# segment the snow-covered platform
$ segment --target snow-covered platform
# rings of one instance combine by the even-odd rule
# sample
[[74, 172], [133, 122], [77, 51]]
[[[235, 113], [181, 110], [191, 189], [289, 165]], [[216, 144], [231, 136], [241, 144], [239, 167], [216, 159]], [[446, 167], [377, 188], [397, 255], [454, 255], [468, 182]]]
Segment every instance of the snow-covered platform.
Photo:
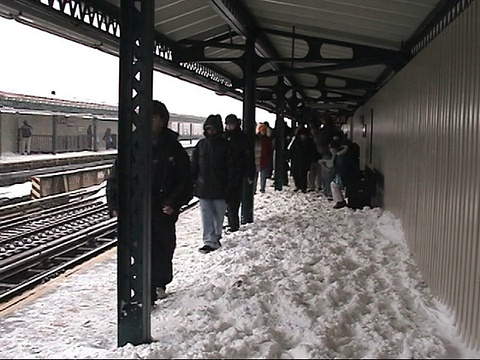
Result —
[[290, 190], [275, 192], [269, 188], [266, 193], [255, 197], [256, 221], [234, 234], [225, 236], [221, 250], [205, 255], [196, 251], [201, 245], [200, 213], [197, 208], [182, 215], [177, 227], [178, 243], [174, 261], [175, 280], [168, 288], [169, 298], [159, 302], [152, 314], [152, 334], [156, 341], [150, 345], [116, 347], [116, 257], [114, 252], [68, 276], [56, 280], [28, 300], [2, 313], [0, 319], [0, 358], [335, 358], [413, 358], [480, 357], [480, 353], [466, 350], [455, 335], [451, 313], [435, 300], [426, 286], [405, 244], [399, 222], [381, 209], [356, 211], [348, 209], [332, 210], [332, 204], [313, 193], [293, 194]]

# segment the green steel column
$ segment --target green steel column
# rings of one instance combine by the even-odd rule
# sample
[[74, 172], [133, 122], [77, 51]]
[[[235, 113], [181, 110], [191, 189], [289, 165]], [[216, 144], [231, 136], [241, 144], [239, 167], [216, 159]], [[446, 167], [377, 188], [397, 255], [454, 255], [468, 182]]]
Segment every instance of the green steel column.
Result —
[[274, 183], [275, 189], [280, 191], [283, 189], [285, 158], [284, 150], [285, 134], [284, 118], [285, 104], [285, 90], [284, 85], [283, 78], [279, 78], [279, 85], [276, 91], [276, 112], [275, 135], [275, 164]]
[[[255, 76], [256, 66], [255, 55], [255, 38], [247, 38], [246, 43], [245, 63], [244, 72], [244, 84], [243, 117], [243, 131], [247, 134], [249, 150], [254, 157], [255, 152], [254, 148], [255, 138], [255, 95], [256, 81]], [[242, 213], [241, 220], [242, 224], [248, 223], [252, 223], [254, 219], [254, 185], [244, 181], [242, 204]]]
[[154, 27], [154, 0], [121, 0], [120, 74], [119, 105], [118, 187], [119, 204], [118, 225], [118, 345], [122, 346], [128, 343], [136, 345], [151, 341], [150, 306], [151, 291], [150, 287], [151, 209], [151, 129]]

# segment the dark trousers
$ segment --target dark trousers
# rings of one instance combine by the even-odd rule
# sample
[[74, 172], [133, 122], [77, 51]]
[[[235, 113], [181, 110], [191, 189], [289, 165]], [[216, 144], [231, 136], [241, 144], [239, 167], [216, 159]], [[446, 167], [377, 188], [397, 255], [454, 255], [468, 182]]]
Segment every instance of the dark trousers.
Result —
[[283, 185], [288, 186], [289, 181], [288, 172], [290, 168], [288, 161], [285, 161], [283, 165]]
[[306, 190], [308, 181], [307, 182], [308, 169], [306, 168], [294, 168], [292, 172], [293, 172], [293, 176], [295, 184], [296, 187], [301, 190]]
[[162, 213], [161, 215], [152, 217], [152, 240], [151, 255], [151, 278], [152, 292], [158, 287], [164, 287], [173, 280], [173, 268], [172, 261], [174, 252], [176, 245], [176, 230], [175, 228], [176, 216], [168, 216]]
[[228, 222], [230, 230], [236, 230], [238, 229], [240, 224], [239, 219], [239, 210], [241, 202], [242, 196], [242, 187], [239, 187], [235, 192], [234, 196], [232, 196], [229, 200], [228, 198], [226, 202], [227, 204], [227, 214]]

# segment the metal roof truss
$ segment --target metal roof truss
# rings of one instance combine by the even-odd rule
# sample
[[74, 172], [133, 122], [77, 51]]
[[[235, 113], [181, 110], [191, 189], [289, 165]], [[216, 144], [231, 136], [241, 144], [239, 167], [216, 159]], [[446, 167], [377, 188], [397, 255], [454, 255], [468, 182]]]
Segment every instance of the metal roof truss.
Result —
[[[424, 47], [470, 4], [473, 0], [440, 0], [416, 30], [402, 45], [401, 49], [395, 50], [360, 43], [298, 33], [293, 25], [291, 33], [283, 28], [261, 27], [246, 1], [232, 0], [204, 0], [193, 3], [189, 2], [182, 6], [198, 6], [208, 4], [227, 26], [214, 28], [175, 41], [157, 31], [155, 35], [154, 63], [156, 69], [215, 91], [219, 94], [226, 95], [242, 100], [245, 81], [243, 74], [246, 63], [246, 38], [255, 39], [254, 71], [256, 82], [256, 101], [259, 106], [269, 110], [275, 110], [277, 96], [281, 90], [287, 103], [286, 114], [294, 116], [307, 107], [323, 113], [331, 111], [349, 114], [364, 103], [396, 72]], [[120, 32], [120, 10], [113, 0], [0, 0], [0, 14], [112, 54], [118, 55]], [[354, 70], [382, 65], [385, 70], [373, 80], [361, 79], [351, 75]], [[306, 49], [303, 53], [295, 55], [296, 42], [301, 42]], [[282, 39], [282, 57], [273, 38]], [[291, 43], [291, 56], [285, 56], [285, 47]], [[334, 73], [340, 70], [350, 70], [347, 75]], [[282, 5], [293, 5], [293, 2], [281, 1]], [[176, 2], [168, 5], [177, 6]]]

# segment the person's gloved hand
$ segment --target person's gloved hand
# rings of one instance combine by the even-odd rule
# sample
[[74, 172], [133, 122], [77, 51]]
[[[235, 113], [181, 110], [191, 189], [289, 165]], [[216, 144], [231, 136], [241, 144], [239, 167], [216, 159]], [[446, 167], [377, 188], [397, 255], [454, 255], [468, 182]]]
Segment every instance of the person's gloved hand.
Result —
[[165, 205], [162, 207], [162, 211], [166, 214], [169, 215], [173, 215], [175, 213], [175, 209], [171, 206], [169, 205]]

